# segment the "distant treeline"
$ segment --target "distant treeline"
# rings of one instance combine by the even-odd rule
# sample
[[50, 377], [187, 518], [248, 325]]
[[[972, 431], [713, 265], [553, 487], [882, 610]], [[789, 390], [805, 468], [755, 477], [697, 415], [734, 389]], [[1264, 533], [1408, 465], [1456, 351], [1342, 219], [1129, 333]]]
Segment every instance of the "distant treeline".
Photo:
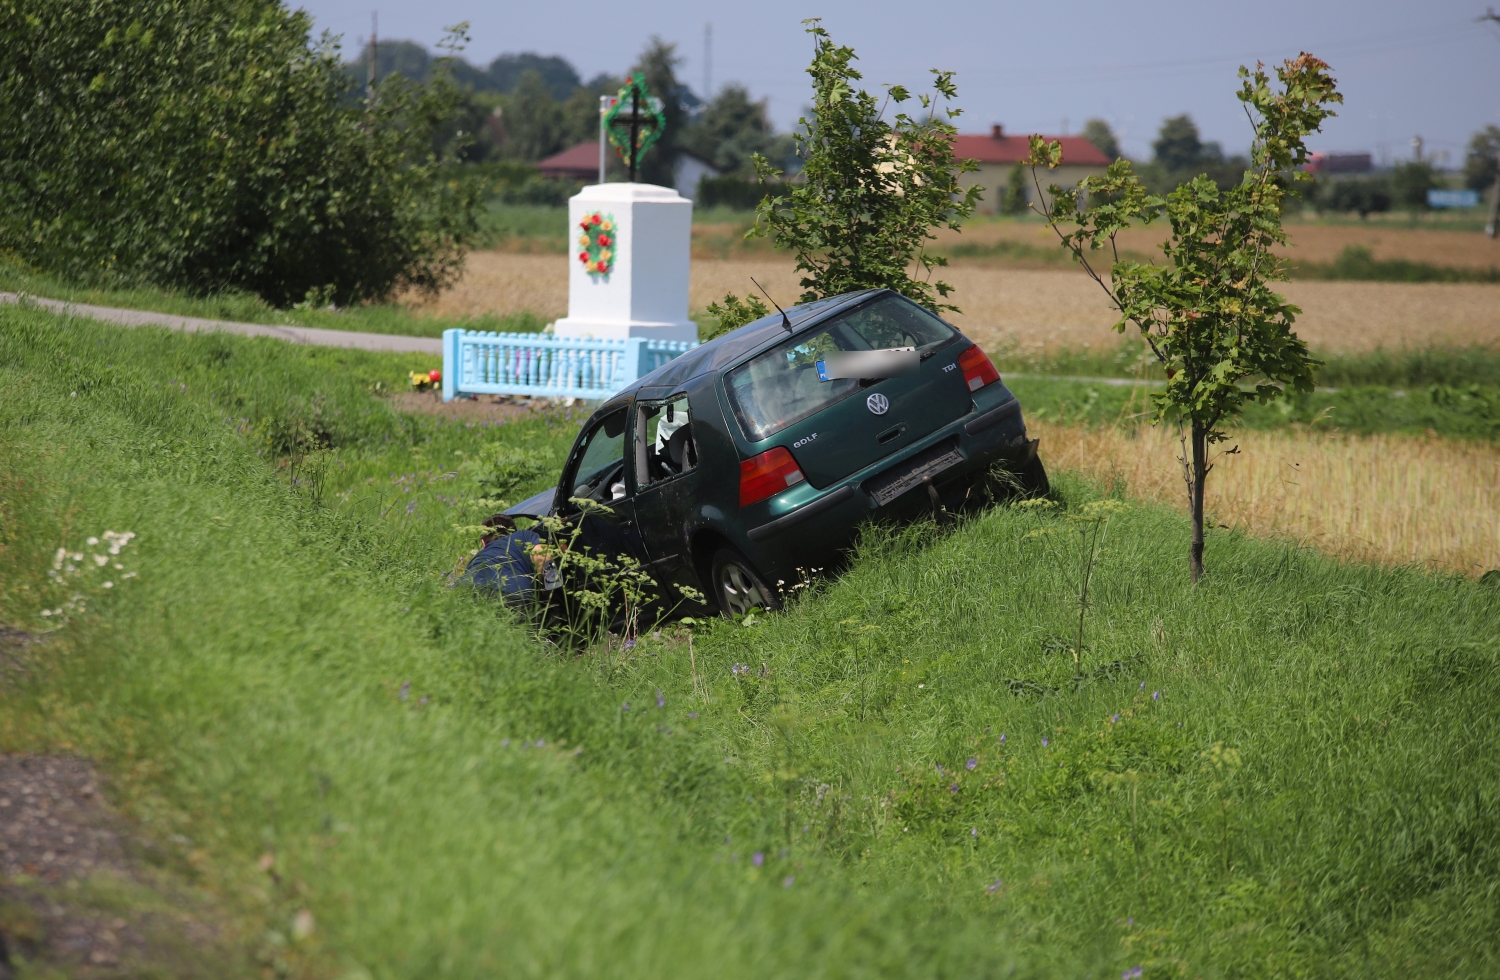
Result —
[[[444, 131], [444, 138], [454, 143], [459, 158], [474, 163], [502, 160], [537, 161], [582, 142], [597, 139], [599, 96], [617, 93], [629, 71], [642, 71], [652, 94], [663, 100], [667, 123], [664, 135], [645, 160], [641, 180], [670, 186], [679, 156], [689, 152], [725, 174], [751, 175], [751, 156], [758, 152], [782, 165], [790, 162], [791, 137], [776, 134], [762, 102], [753, 100], [744, 87], [729, 83], [706, 100], [675, 75], [681, 61], [672, 45], [654, 37], [638, 58], [619, 75], [603, 73], [585, 82], [566, 58], [529, 53], [503, 54], [481, 69], [460, 58], [450, 59], [446, 68], [463, 93], [456, 114]], [[438, 68], [439, 59], [419, 44], [400, 40], [376, 44], [377, 78], [398, 74], [421, 83]], [[344, 67], [352, 79], [361, 83], [369, 77], [369, 47]], [[546, 196], [546, 191], [528, 190], [520, 193]]]

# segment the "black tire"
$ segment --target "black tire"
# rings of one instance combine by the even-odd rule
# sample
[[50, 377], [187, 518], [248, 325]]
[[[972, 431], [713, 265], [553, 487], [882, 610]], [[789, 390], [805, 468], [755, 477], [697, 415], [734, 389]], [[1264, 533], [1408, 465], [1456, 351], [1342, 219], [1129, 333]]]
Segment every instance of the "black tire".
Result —
[[744, 614], [754, 607], [771, 612], [780, 608], [779, 596], [765, 584], [763, 577], [743, 555], [733, 548], [722, 548], [714, 554], [710, 567], [710, 582], [713, 600], [723, 615], [730, 618]]

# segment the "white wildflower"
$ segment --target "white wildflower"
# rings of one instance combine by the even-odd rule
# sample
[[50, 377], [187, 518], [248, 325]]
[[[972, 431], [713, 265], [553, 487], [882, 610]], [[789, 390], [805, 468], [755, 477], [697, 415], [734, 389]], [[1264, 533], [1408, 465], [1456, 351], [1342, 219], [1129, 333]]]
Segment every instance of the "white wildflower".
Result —
[[101, 567], [105, 566], [109, 561], [108, 556], [96, 554], [92, 556], [96, 566]]
[[99, 543], [99, 538], [95, 537], [89, 537], [86, 542], [90, 547], [95, 546]]
[[114, 584], [112, 581], [106, 581], [102, 583], [102, 587], [106, 589], [113, 588]]

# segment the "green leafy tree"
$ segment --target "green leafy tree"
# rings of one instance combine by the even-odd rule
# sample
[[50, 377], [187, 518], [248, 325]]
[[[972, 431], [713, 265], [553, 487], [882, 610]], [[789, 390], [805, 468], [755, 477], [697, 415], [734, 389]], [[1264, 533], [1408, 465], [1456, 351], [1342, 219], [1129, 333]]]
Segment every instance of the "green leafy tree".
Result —
[[502, 132], [501, 154], [508, 159], [536, 161], [565, 149], [568, 134], [563, 109], [555, 100], [544, 78], [536, 71], [529, 69], [521, 74], [514, 94], [502, 98], [500, 119]]
[[1086, 121], [1082, 131], [1082, 136], [1113, 161], [1122, 157], [1117, 138], [1106, 120], [1095, 118]]
[[670, 187], [675, 184], [675, 167], [687, 120], [686, 87], [678, 81], [675, 72], [683, 59], [675, 53], [675, 46], [654, 35], [632, 71], [642, 71], [648, 90], [653, 97], [662, 99], [665, 124], [661, 135], [650, 151], [641, 159], [638, 178], [641, 182]]
[[[1118, 314], [1115, 330], [1137, 327], [1169, 378], [1164, 390], [1153, 396], [1156, 421], [1176, 421], [1183, 440], [1182, 461], [1192, 520], [1189, 568], [1195, 584], [1203, 573], [1204, 482], [1212, 468], [1210, 449], [1228, 438], [1222, 427], [1249, 401], [1268, 402], [1289, 390], [1312, 391], [1315, 360], [1292, 328], [1299, 309], [1270, 289], [1269, 282], [1286, 277], [1271, 248], [1287, 241], [1281, 220], [1289, 191], [1309, 177], [1299, 169], [1309, 158], [1304, 139], [1333, 114], [1330, 105], [1343, 102], [1325, 62], [1306, 54], [1277, 67], [1277, 88], [1262, 67], [1239, 70], [1242, 83], [1238, 96], [1255, 122], [1252, 164], [1238, 184], [1226, 191], [1201, 174], [1164, 197], [1149, 193], [1127, 160], [1116, 161], [1103, 177], [1089, 177], [1069, 191], [1053, 186], [1049, 221], [1088, 274], [1102, 287]], [[1162, 218], [1171, 224], [1171, 238], [1162, 246], [1167, 262], [1159, 265], [1120, 261], [1115, 238], [1121, 230]], [[1055, 168], [1062, 163], [1061, 145], [1032, 137], [1031, 165]], [[1107, 249], [1112, 265], [1106, 273], [1095, 268], [1098, 254]]]
[[1398, 206], [1415, 211], [1428, 209], [1427, 192], [1440, 186], [1434, 169], [1431, 164], [1424, 161], [1411, 161], [1394, 167], [1390, 177], [1391, 194]]
[[768, 315], [771, 311], [757, 296], [749, 295], [742, 302], [735, 293], [728, 293], [721, 302], [710, 302], [705, 311], [716, 320], [716, 325], [713, 329], [704, 331], [701, 339], [705, 341], [726, 334], [739, 327]]
[[[962, 220], [972, 214], [980, 192], [979, 187], [960, 188], [958, 175], [978, 169], [975, 162], [954, 158], [952, 139], [957, 130], [950, 122], [961, 110], [945, 107], [957, 96], [951, 73], [933, 70], [935, 95], [917, 97], [924, 111], [914, 116], [901, 111], [886, 119], [888, 104], [899, 106], [913, 97], [902, 85], [889, 86], [885, 101], [855, 86], [862, 76], [850, 65], [856, 56], [851, 47], [835, 45], [817, 19], [806, 21], [816, 47], [809, 71], [814, 89], [811, 115], [800, 120], [801, 131], [795, 136], [804, 181], [789, 185], [787, 197], [762, 200], [752, 234], [765, 235], [796, 256], [803, 302], [862, 288], [888, 287], [937, 312], [958, 309], [942, 301], [953, 289], [947, 282], [930, 280], [934, 269], [947, 264], [945, 259], [927, 254], [926, 245], [938, 225], [957, 230]], [[757, 175], [764, 181], [780, 178], [783, 171], [756, 156]], [[911, 275], [918, 265], [926, 274], [921, 280]]]
[[1488, 125], [1483, 129], [1474, 133], [1467, 147], [1464, 166], [1464, 182], [1466, 187], [1486, 192], [1495, 184], [1497, 172], [1497, 158], [1500, 158], [1500, 126]]
[[1025, 214], [1029, 207], [1029, 190], [1025, 168], [1019, 162], [1011, 170], [1000, 204], [1000, 210], [1003, 214], [1012, 215]]
[[314, 294], [342, 303], [382, 298], [404, 288], [438, 289], [461, 269], [464, 242], [475, 230], [478, 196], [468, 183], [452, 179], [433, 150], [434, 135], [456, 106], [458, 91], [440, 76], [424, 87], [391, 75], [368, 103], [351, 85], [332, 43], [309, 43], [310, 17], [267, 0], [10, 0], [0, 13], [0, 246], [30, 263], [78, 278], [121, 277], [201, 291], [240, 287], [282, 306]]
[[1216, 144], [1203, 144], [1197, 125], [1188, 114], [1164, 119], [1157, 138], [1152, 144], [1154, 160], [1170, 172], [1193, 170], [1223, 157]]
[[707, 105], [682, 139], [682, 145], [726, 174], [750, 175], [754, 173], [753, 157], [758, 154], [773, 160], [780, 160], [790, 155], [790, 139], [776, 135], [767, 116], [765, 102], [752, 101], [747, 90], [742, 86], [731, 84], [723, 87]]

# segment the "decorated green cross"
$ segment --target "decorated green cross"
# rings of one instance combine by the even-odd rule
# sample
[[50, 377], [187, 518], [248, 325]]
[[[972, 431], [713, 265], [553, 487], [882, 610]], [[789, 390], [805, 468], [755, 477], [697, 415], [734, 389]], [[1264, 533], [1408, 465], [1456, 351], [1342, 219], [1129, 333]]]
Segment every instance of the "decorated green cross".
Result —
[[660, 138], [665, 127], [665, 118], [660, 99], [650, 96], [643, 74], [635, 71], [620, 90], [614, 104], [605, 115], [604, 122], [609, 141], [627, 165], [630, 182], [635, 182], [640, 159]]

